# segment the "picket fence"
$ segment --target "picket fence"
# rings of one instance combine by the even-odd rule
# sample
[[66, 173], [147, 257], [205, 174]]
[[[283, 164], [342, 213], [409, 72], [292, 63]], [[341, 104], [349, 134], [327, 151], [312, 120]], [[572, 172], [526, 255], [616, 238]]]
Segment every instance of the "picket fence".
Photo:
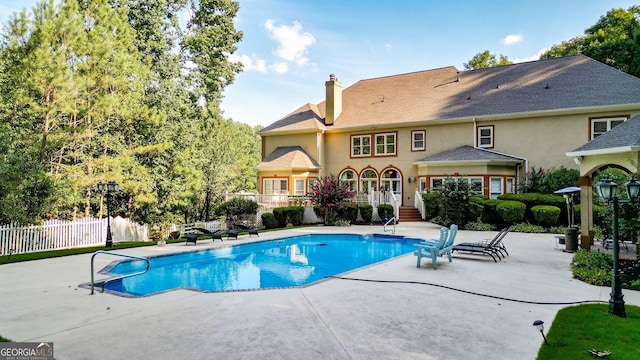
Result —
[[[42, 225], [31, 225], [27, 226], [16, 224], [11, 224], [0, 226], [0, 255], [7, 255], [52, 250], [95, 246], [104, 244], [106, 239], [107, 219], [83, 218], [74, 221], [56, 220], [49, 220]], [[126, 240], [131, 241], [148, 241], [147, 226], [133, 223], [128, 220], [117, 217], [111, 220], [111, 226], [114, 242]]]

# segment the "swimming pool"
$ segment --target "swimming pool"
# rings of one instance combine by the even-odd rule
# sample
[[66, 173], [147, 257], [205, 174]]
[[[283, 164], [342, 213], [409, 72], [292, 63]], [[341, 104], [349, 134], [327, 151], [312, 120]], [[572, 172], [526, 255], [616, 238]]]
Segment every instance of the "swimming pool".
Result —
[[[150, 267], [147, 273], [106, 283], [105, 289], [110, 292], [125, 296], [148, 296], [171, 290], [182, 289], [210, 292], [281, 288], [307, 285], [331, 275], [335, 275], [378, 262], [409, 253], [415, 250], [413, 244], [422, 240], [398, 236], [380, 235], [330, 234], [309, 234], [286, 238], [171, 255], [150, 257]], [[125, 260], [114, 263], [99, 273], [117, 276], [137, 272], [145, 268], [145, 262], [137, 260]]]

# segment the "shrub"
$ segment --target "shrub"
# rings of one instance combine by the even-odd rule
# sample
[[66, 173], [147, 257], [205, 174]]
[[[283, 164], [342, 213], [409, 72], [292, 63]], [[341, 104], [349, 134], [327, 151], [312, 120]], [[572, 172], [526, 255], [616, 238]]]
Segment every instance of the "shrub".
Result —
[[578, 279], [592, 285], [601, 286], [610, 286], [610, 282], [612, 277], [613, 260], [611, 255], [598, 251], [589, 252], [584, 249], [580, 249], [575, 254], [571, 265], [574, 278]]
[[464, 230], [477, 231], [491, 231], [495, 230], [496, 226], [492, 224], [484, 223], [480, 221], [475, 221], [477, 222], [470, 222], [468, 223], [464, 226]]
[[560, 208], [555, 206], [545, 205], [538, 205], [531, 208], [531, 211], [536, 224], [547, 227], [559, 224], [558, 223], [559, 216], [561, 212]]
[[561, 168], [555, 169], [553, 168], [549, 169], [543, 179], [542, 184], [540, 188], [540, 193], [552, 194], [554, 191], [568, 187], [577, 186], [579, 182], [579, 171], [575, 169], [569, 169], [563, 166], [559, 167]]
[[271, 229], [276, 228], [278, 224], [275, 218], [273, 213], [266, 212], [261, 215], [262, 222], [263, 226], [267, 229]]
[[504, 224], [513, 224], [518, 223], [523, 221], [526, 208], [526, 206], [524, 203], [517, 201], [502, 201], [496, 206], [496, 210], [500, 218]]
[[439, 208], [440, 196], [438, 193], [426, 193], [422, 195], [425, 208], [425, 215], [426, 219], [431, 219], [437, 216], [439, 212]]
[[437, 191], [441, 196], [439, 216], [443, 218], [445, 227], [455, 223], [462, 228], [467, 222], [477, 220], [471, 216], [474, 213], [471, 209], [471, 205], [470, 198], [473, 194], [470, 182], [462, 178], [452, 179], [454, 178], [446, 178], [441, 188]]
[[[389, 219], [394, 216], [394, 210], [393, 205], [389, 204], [379, 204], [377, 208], [378, 212], [378, 216], [384, 221], [388, 220]], [[386, 215], [386, 220], [385, 217], [385, 213]]]
[[360, 216], [363, 220], [364, 223], [370, 224], [372, 220], [373, 208], [373, 206], [369, 204], [359, 204], [358, 207], [360, 215]]
[[250, 215], [254, 216], [253, 219], [255, 222], [255, 216], [258, 209], [258, 205], [255, 201], [239, 197], [235, 197], [228, 201], [226, 201], [217, 206], [214, 213], [218, 216], [225, 216], [227, 221], [228, 225], [233, 224], [238, 222], [242, 219], [244, 215]]
[[350, 225], [356, 223], [358, 214], [358, 208], [356, 204], [350, 203], [346, 203], [343, 208], [337, 210], [337, 220], [343, 220], [347, 221]]
[[278, 227], [284, 227], [290, 224], [297, 226], [302, 225], [302, 223], [304, 212], [304, 207], [300, 206], [290, 206], [286, 207], [273, 208], [273, 214], [277, 223]]
[[309, 195], [313, 203], [319, 206], [314, 210], [323, 221], [325, 225], [335, 222], [337, 215], [335, 214], [336, 210], [342, 209], [347, 200], [355, 196], [357, 192], [352, 190], [351, 183], [347, 183], [341, 182], [336, 176], [327, 176], [314, 183], [310, 192]]
[[501, 222], [500, 216], [496, 209], [497, 205], [502, 202], [502, 200], [494, 199], [483, 200], [483, 213], [481, 219], [483, 222], [488, 223], [496, 224]]
[[[516, 224], [512, 226], [511, 231], [515, 232], [530, 233], [545, 233], [546, 229], [538, 225], [535, 225], [527, 223], [519, 223], [521, 224]], [[564, 229], [563, 232], [564, 234]]]

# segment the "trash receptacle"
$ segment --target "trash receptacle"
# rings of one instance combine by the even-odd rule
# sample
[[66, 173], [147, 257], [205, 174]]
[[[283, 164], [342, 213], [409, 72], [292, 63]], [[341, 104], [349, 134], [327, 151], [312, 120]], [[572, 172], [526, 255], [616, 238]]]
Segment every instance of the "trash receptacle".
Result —
[[569, 227], [565, 229], [565, 251], [568, 252], [574, 252], [577, 250], [578, 244], [578, 233], [577, 228], [573, 227]]

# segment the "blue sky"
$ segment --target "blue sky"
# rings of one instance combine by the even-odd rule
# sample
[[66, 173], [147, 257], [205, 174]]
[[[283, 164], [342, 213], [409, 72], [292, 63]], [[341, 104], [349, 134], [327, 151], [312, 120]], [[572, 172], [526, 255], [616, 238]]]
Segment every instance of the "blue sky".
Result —
[[[322, 0], [240, 0], [240, 10], [236, 19], [236, 28], [245, 34], [233, 59], [245, 63], [245, 69], [225, 91], [222, 106], [225, 116], [239, 122], [266, 126], [306, 103], [318, 103], [324, 99], [324, 82], [335, 73], [346, 88], [359, 80], [449, 66], [460, 68], [477, 53], [486, 50], [496, 55], [503, 54], [515, 62], [536, 60], [542, 51], [581, 34], [611, 8], [629, 8], [635, 1], [623, 0], [498, 0], [485, 1], [459, 0]], [[4, 24], [12, 12], [34, 6], [35, 0], [12, 1], [0, 0], [0, 20]]]

